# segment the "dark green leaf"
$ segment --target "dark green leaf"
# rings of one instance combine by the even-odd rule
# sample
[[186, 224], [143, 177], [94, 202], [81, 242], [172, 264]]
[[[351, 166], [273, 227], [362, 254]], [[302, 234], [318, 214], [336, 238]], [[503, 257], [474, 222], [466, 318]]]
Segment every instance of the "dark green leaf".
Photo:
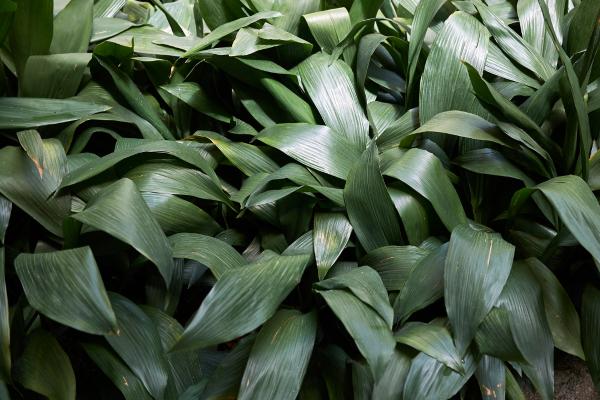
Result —
[[446, 308], [450, 322], [452, 326], [458, 351], [461, 355], [465, 353], [475, 335], [476, 329], [495, 304], [506, 282], [510, 272], [514, 254], [514, 246], [503, 240], [499, 234], [491, 232], [482, 226], [470, 226], [465, 224], [456, 227], [452, 233], [446, 259], [444, 275], [444, 293]]
[[368, 251], [387, 245], [399, 243], [402, 235], [397, 213], [389, 195], [379, 168], [379, 159], [376, 146], [373, 142], [363, 153], [350, 172], [344, 190], [344, 201], [346, 205], [349, 219], [362, 246]]
[[15, 261], [15, 268], [30, 305], [43, 314], [63, 324], [88, 333], [97, 334], [103, 334], [114, 333], [118, 331], [116, 318], [109, 301], [93, 255], [89, 246], [76, 249], [34, 254], [20, 254]]
[[259, 326], [274, 314], [279, 305], [293, 288], [297, 285], [309, 261], [309, 256], [301, 255], [292, 256], [277, 256], [238, 268], [232, 269], [221, 277], [204, 300], [202, 304], [186, 328], [182, 336], [176, 344], [173, 350], [180, 350], [206, 347], [232, 340], [245, 334]]
[[257, 336], [251, 351], [241, 383], [239, 399], [296, 399], [306, 371], [316, 336], [317, 322], [315, 313], [302, 314], [295, 310], [281, 310], [266, 322]]
[[74, 372], [69, 358], [55, 338], [47, 332], [39, 329], [28, 336], [23, 354], [17, 361], [14, 368], [15, 379], [24, 387], [46, 397], [50, 400], [76, 400], [76, 385]]
[[124, 178], [106, 187], [100, 192], [88, 203], [83, 211], [76, 213], [72, 217], [83, 223], [103, 231], [129, 244], [156, 265], [166, 283], [170, 283], [173, 270], [172, 253], [169, 243], [166, 237], [131, 180]]

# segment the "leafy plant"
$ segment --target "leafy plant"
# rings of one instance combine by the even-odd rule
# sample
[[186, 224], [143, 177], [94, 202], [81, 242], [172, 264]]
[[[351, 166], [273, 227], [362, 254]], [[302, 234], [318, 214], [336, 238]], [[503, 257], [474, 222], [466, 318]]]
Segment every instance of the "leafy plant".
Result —
[[0, 246], [0, 398], [96, 399], [370, 399], [525, 398], [518, 382], [527, 378], [543, 399], [553, 399], [555, 348], [585, 360], [596, 385], [600, 385], [600, 207], [595, 191], [600, 190], [600, 157], [596, 151], [600, 122], [600, 2], [593, 0], [464, 0], [347, 0], [177, 0], [172, 2], [124, 0], [3, 0], [0, 6]]

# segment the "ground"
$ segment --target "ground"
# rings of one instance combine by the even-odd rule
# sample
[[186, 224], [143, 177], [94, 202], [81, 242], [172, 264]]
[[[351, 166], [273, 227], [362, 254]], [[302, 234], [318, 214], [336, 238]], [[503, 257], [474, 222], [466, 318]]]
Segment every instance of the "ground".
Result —
[[[586, 367], [584, 362], [577, 358], [563, 353], [556, 354], [555, 367], [555, 400], [595, 400], [600, 399], [600, 396], [595, 389], [590, 375]], [[527, 400], [538, 400], [541, 398], [533, 392], [527, 385], [523, 385]]]

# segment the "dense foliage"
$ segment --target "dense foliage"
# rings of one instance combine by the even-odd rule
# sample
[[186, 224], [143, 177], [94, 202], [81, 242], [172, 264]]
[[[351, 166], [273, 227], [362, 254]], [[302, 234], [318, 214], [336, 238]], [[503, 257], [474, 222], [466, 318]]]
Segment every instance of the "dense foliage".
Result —
[[599, 0], [178, 0], [173, 2], [120, 0], [0, 0], [0, 398], [5, 399], [284, 399], [524, 399], [521, 384], [528, 380], [543, 399], [553, 399], [555, 353], [561, 351], [585, 360], [596, 386], [600, 382], [600, 207], [594, 190], [600, 190], [600, 155], [596, 154], [600, 122]]

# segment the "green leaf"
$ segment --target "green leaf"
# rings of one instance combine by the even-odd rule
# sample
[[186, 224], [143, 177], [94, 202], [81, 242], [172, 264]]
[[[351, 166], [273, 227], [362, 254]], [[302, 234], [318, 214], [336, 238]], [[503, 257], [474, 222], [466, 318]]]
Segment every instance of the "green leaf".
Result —
[[228, 141], [225, 137], [216, 135], [211, 135], [207, 136], [211, 141], [223, 154], [230, 162], [248, 176], [263, 172], [268, 173], [275, 172], [279, 167], [273, 160], [266, 155], [259, 147], [247, 143]]
[[23, 387], [45, 396], [50, 400], [75, 400], [76, 396], [75, 377], [69, 358], [55, 338], [45, 331], [39, 329], [28, 335], [24, 352], [14, 365], [14, 377]]
[[87, 116], [109, 110], [109, 106], [102, 105], [72, 100], [21, 98], [4, 97], [0, 99], [0, 129], [24, 129], [67, 122], [74, 121]]
[[412, 267], [406, 279], [394, 304], [395, 315], [394, 320], [404, 322], [413, 313], [433, 303], [443, 296], [444, 288], [444, 268], [448, 245], [444, 244], [418, 260]]
[[103, 282], [90, 247], [82, 247], [76, 249], [34, 254], [21, 253], [15, 260], [15, 268], [28, 300], [31, 306], [43, 314], [63, 324], [82, 331], [94, 334], [106, 334], [118, 331], [117, 322], [104, 288]]
[[291, 118], [296, 121], [312, 124], [316, 124], [317, 122], [316, 117], [313, 112], [311, 105], [286, 86], [275, 79], [264, 77], [260, 81], [263, 86], [274, 98], [279, 106], [288, 112]]
[[50, 48], [51, 54], [70, 53], [81, 53], [86, 52], [92, 35], [93, 15], [93, 0], [70, 0], [66, 7], [54, 18], [54, 23], [52, 41]]
[[470, 151], [462, 154], [452, 161], [465, 169], [476, 173], [495, 176], [507, 177], [521, 180], [527, 186], [533, 186], [534, 182], [532, 179], [507, 159], [506, 159], [502, 153], [496, 150], [488, 148], [483, 148]]
[[503, 240], [500, 234], [491, 232], [480, 226], [470, 226], [466, 224], [455, 227], [452, 233], [445, 264], [444, 279], [444, 296], [447, 313], [454, 332], [455, 340], [459, 354], [464, 354], [474, 337], [478, 326], [490, 311], [496, 302], [506, 282], [510, 272], [515, 249], [513, 245]]
[[281, 151], [306, 166], [345, 180], [353, 165], [360, 156], [360, 152], [355, 146], [339, 133], [325, 126], [296, 123], [294, 124], [280, 124], [264, 129], [256, 138], [262, 142]]
[[[29, 56], [48, 54], [53, 34], [53, 0], [18, 0], [9, 40], [11, 50], [18, 76], [22, 77], [25, 64]], [[0, 122], [4, 119], [0, 117]]]
[[593, 0], [583, 0], [575, 7], [569, 27], [568, 31], [566, 47], [571, 55], [583, 50], [586, 50], [594, 29], [597, 23], [597, 18], [600, 11], [600, 4]]
[[261, 20], [278, 17], [282, 14], [278, 12], [272, 12], [260, 12], [248, 17], [244, 17], [215, 27], [209, 34], [202, 38], [191, 47], [187, 52], [183, 54], [183, 57], [190, 57], [225, 37], [238, 30]]
[[397, 342], [410, 346], [432, 357], [458, 373], [464, 373], [461, 357], [458, 354], [451, 337], [450, 333], [447, 328], [436, 323], [431, 323], [427, 324], [418, 322], [409, 322], [399, 331], [394, 334]]
[[101, 67], [106, 70], [111, 77], [116, 87], [132, 109], [141, 117], [145, 119], [153, 125], [161, 134], [166, 139], [174, 139], [173, 135], [162, 120], [155, 107], [152, 106], [130, 77], [122, 71], [114, 66], [98, 57], [93, 58], [98, 62]]
[[543, 399], [552, 399], [554, 395], [554, 365], [553, 361], [554, 347], [550, 330], [546, 321], [541, 289], [526, 264], [517, 261], [513, 266], [511, 273], [504, 289], [498, 301], [498, 305], [505, 308], [508, 312], [508, 317], [513, 338], [518, 348], [527, 362], [520, 364], [523, 370], [532, 382]]
[[172, 252], [168, 240], [148, 208], [134, 184], [131, 180], [124, 178], [104, 188], [87, 204], [85, 209], [71, 217], [83, 223], [104, 231], [130, 245], [156, 265], [167, 285], [170, 283], [173, 270]]
[[349, 14], [352, 22], [355, 23], [362, 21], [366, 19], [375, 17], [383, 2], [383, 0], [355, 0], [352, 4]]
[[[173, 396], [177, 393], [183, 393], [187, 388], [200, 382], [206, 373], [201, 359], [204, 354], [197, 352], [178, 352], [166, 354], [166, 357], [169, 367], [170, 374], [165, 397]], [[172, 347], [183, 332], [183, 328], [178, 321], [156, 308], [142, 305], [142, 309], [153, 322], [157, 329], [164, 351], [168, 351]]]
[[390, 305], [385, 287], [378, 273], [371, 268], [365, 267], [354, 268], [348, 271], [314, 284], [317, 290], [346, 289], [353, 293], [359, 300], [373, 308], [386, 323], [391, 330], [393, 319], [393, 311]]
[[223, 357], [222, 361], [218, 364], [215, 370], [210, 376], [209, 381], [203, 395], [208, 399], [217, 399], [229, 396], [235, 398], [237, 395], [253, 343], [255, 339], [255, 335], [250, 335], [241, 339], [235, 347]]
[[438, 158], [428, 151], [413, 148], [407, 151], [402, 157], [387, 168], [382, 174], [393, 177], [401, 181], [430, 201], [433, 207], [448, 230], [451, 231], [457, 226], [466, 222], [466, 217], [460, 200], [442, 164]]
[[109, 293], [109, 297], [116, 315], [119, 326], [119, 331], [117, 335], [106, 335], [105, 338], [114, 350], [140, 380], [148, 392], [157, 400], [163, 399], [168, 379], [168, 367], [158, 332], [155, 324], [138, 306], [126, 298], [116, 293]]
[[0, 243], [4, 244], [5, 240], [5, 236], [9, 223], [12, 210], [12, 202], [5, 197], [0, 194]]
[[370, 266], [379, 273], [385, 286], [388, 291], [397, 291], [402, 289], [412, 270], [430, 251], [414, 246], [384, 246], [376, 249], [370, 252], [361, 260], [361, 264]]
[[183, 232], [196, 233], [207, 235], [212, 235], [222, 230], [218, 223], [207, 213], [192, 203], [182, 199], [174, 195], [148, 192], [145, 192], [140, 194], [148, 206], [154, 217], [166, 234]]
[[354, 85], [354, 79], [352, 71], [344, 62], [337, 60], [332, 62], [329, 55], [321, 52], [310, 57], [297, 66], [297, 70], [304, 87], [323, 119], [325, 124], [342, 136], [358, 150], [363, 151], [367, 144], [369, 124], [360, 105]]
[[5, 272], [5, 251], [4, 247], [0, 247], [0, 354], [3, 354], [0, 358], [0, 381], [9, 382], [11, 375], [11, 363], [10, 340], [10, 321]]
[[481, 390], [483, 400], [504, 400], [506, 393], [506, 369], [502, 361], [496, 358], [484, 355], [480, 360], [475, 373]]
[[[544, 22], [543, 14], [536, 0], [521, 1], [517, 5], [517, 10], [523, 38], [528, 43], [552, 66], [556, 66], [558, 58], [558, 53], [555, 48], [552, 41], [551, 36], [546, 30]], [[552, 6], [552, 22], [555, 28], [560, 30], [562, 23], [566, 0], [556, 0], [548, 3]], [[562, 41], [562, 33], [559, 41]]]
[[351, 29], [352, 25], [348, 11], [343, 7], [332, 9], [319, 11], [303, 15], [313, 37], [324, 52], [330, 54], [337, 45], [341, 42]]
[[307, 369], [316, 336], [317, 322], [315, 313], [302, 314], [295, 310], [281, 310], [265, 323], [257, 336], [249, 357], [243, 377], [238, 398], [243, 399], [296, 399], [305, 374]]
[[412, 94], [412, 89], [418, 81], [415, 76], [416, 69], [426, 33], [432, 21], [439, 10], [445, 2], [445, 0], [437, 0], [433, 1], [424, 1], [417, 4], [412, 22], [408, 56], [407, 80], [409, 85], [407, 89], [407, 95], [409, 98]]
[[376, 144], [372, 143], [364, 152], [360, 158], [355, 164], [349, 174], [344, 190], [344, 201], [346, 205], [349, 219], [352, 224], [359, 242], [368, 251], [384, 246], [401, 242], [402, 235], [397, 213], [389, 195], [379, 168], [379, 163]]
[[98, 344], [86, 343], [82, 345], [86, 353], [102, 371], [122, 393], [126, 400], [151, 400], [152, 398], [141, 381], [119, 358], [119, 357], [108, 349]]
[[199, 234], [187, 233], [181, 233], [172, 236], [169, 238], [173, 251], [173, 257], [195, 260], [208, 267], [216, 278], [219, 279], [228, 271], [242, 266], [247, 263], [242, 256], [232, 247], [225, 242], [219, 239]]
[[407, 355], [396, 349], [388, 362], [384, 372], [374, 383], [372, 397], [380, 400], [395, 400], [401, 398], [406, 378], [409, 372], [411, 359]]
[[488, 34], [483, 25], [473, 17], [460, 11], [453, 14], [446, 20], [433, 45], [427, 59], [421, 79], [419, 102], [420, 123], [426, 123], [437, 114], [450, 110], [455, 110], [468, 112], [485, 117], [487, 113], [479, 104], [474, 95], [469, 91], [470, 85], [468, 75], [461, 62], [467, 61], [482, 73], [488, 51]]
[[316, 213], [314, 219], [313, 243], [318, 272], [319, 279], [323, 279], [336, 261], [346, 246], [352, 232], [352, 226], [346, 217], [343, 213]]
[[445, 111], [435, 116], [405, 137], [400, 144], [404, 144], [406, 140], [417, 134], [432, 132], [452, 135], [464, 138], [492, 142], [508, 147], [511, 147], [510, 141], [504, 137], [503, 133], [495, 125], [484, 119], [476, 115], [461, 111]]
[[155, 162], [140, 165], [130, 170], [122, 176], [132, 180], [140, 191], [145, 192], [165, 193], [172, 194], [185, 195], [202, 199], [219, 201], [230, 205], [229, 199], [220, 187], [216, 185], [210, 177], [202, 172], [192, 168], [188, 168], [171, 163], [159, 162]]
[[464, 373], [460, 374], [447, 367], [442, 363], [424, 353], [420, 353], [412, 360], [409, 373], [406, 379], [403, 395], [405, 399], [423, 400], [430, 399], [448, 399], [455, 395], [470, 378], [475, 371], [477, 364], [473, 356], [468, 352], [464, 358]]
[[586, 357], [586, 362], [593, 380], [595, 386], [600, 388], [600, 351], [597, 339], [600, 329], [600, 291], [592, 286], [587, 286], [583, 295], [581, 315], [582, 313], [582, 337], [583, 347]]
[[477, 0], [473, 2], [484, 23], [502, 50], [518, 63], [534, 73], [543, 80], [549, 79], [555, 71], [548, 61], [543, 58], [539, 53], [512, 29], [508, 26], [486, 6], [481, 1]]
[[201, 86], [193, 82], [184, 82], [180, 83], [174, 83], [160, 86], [160, 88], [187, 104], [195, 110], [215, 119], [219, 121], [227, 123], [231, 120], [231, 116], [229, 114], [220, 104], [210, 97]]
[[597, 201], [586, 182], [576, 176], [570, 175], [568, 176], [557, 177], [540, 184], [537, 187], [551, 203], [560, 217], [562, 221], [581, 245], [592, 254], [593, 257], [600, 260], [600, 206]]
[[388, 187], [388, 192], [401, 219], [407, 238], [409, 244], [414, 245], [418, 245], [429, 236], [429, 222], [428, 211], [422, 203], [421, 199], [406, 191], [398, 189], [394, 187]]
[[115, 151], [97, 160], [91, 161], [72, 171], [65, 176], [61, 184], [61, 188], [63, 188], [79, 183], [99, 175], [120, 162], [136, 155], [150, 153], [164, 156], [166, 154], [175, 157], [192, 165], [200, 169], [215, 182], [219, 181], [208, 158], [208, 155], [191, 147], [179, 142], [160, 140], [136, 140], [130, 139], [127, 146], [120, 148], [116, 148]]
[[387, 324], [375, 311], [352, 294], [343, 290], [323, 290], [319, 292], [333, 312], [343, 324], [354, 340], [359, 350], [366, 359], [374, 376], [378, 376], [382, 374], [387, 363], [394, 351], [395, 343], [391, 330]]
[[75, 95], [83, 77], [86, 68], [92, 56], [86, 53], [71, 53], [69, 54], [60, 54], [41, 56], [33, 56], [29, 57], [26, 63], [21, 84], [21, 95], [26, 97], [49, 98], [56, 98], [60, 99], [70, 97]]
[[304, 255], [294, 255], [292, 256], [276, 256], [247, 265], [227, 272], [220, 278], [207, 296], [190, 322], [186, 327], [184, 333], [174, 347], [175, 351], [205, 347], [225, 342], [239, 337], [258, 327], [274, 314], [280, 304], [298, 283], [311, 257]]
[[504, 308], [500, 308], [494, 307], [488, 314], [479, 327], [475, 338], [478, 348], [482, 354], [490, 355], [508, 361], [513, 361], [524, 362], [525, 360], [523, 355], [517, 346], [513, 337], [512, 328], [509, 318], [509, 312]]
[[536, 278], [542, 289], [542, 292], [547, 321], [552, 333], [554, 345], [563, 351], [583, 359], [585, 358], [581, 343], [581, 338], [579, 317], [572, 302], [567, 293], [555, 275], [542, 263], [536, 259], [531, 258], [525, 261], [529, 268]]
[[69, 214], [71, 202], [68, 195], [51, 196], [55, 188], [55, 180], [48, 175], [42, 178], [34, 162], [20, 149], [7, 146], [0, 150], [0, 193], [32, 217], [47, 230], [58, 236], [62, 236], [62, 227], [63, 219]]

